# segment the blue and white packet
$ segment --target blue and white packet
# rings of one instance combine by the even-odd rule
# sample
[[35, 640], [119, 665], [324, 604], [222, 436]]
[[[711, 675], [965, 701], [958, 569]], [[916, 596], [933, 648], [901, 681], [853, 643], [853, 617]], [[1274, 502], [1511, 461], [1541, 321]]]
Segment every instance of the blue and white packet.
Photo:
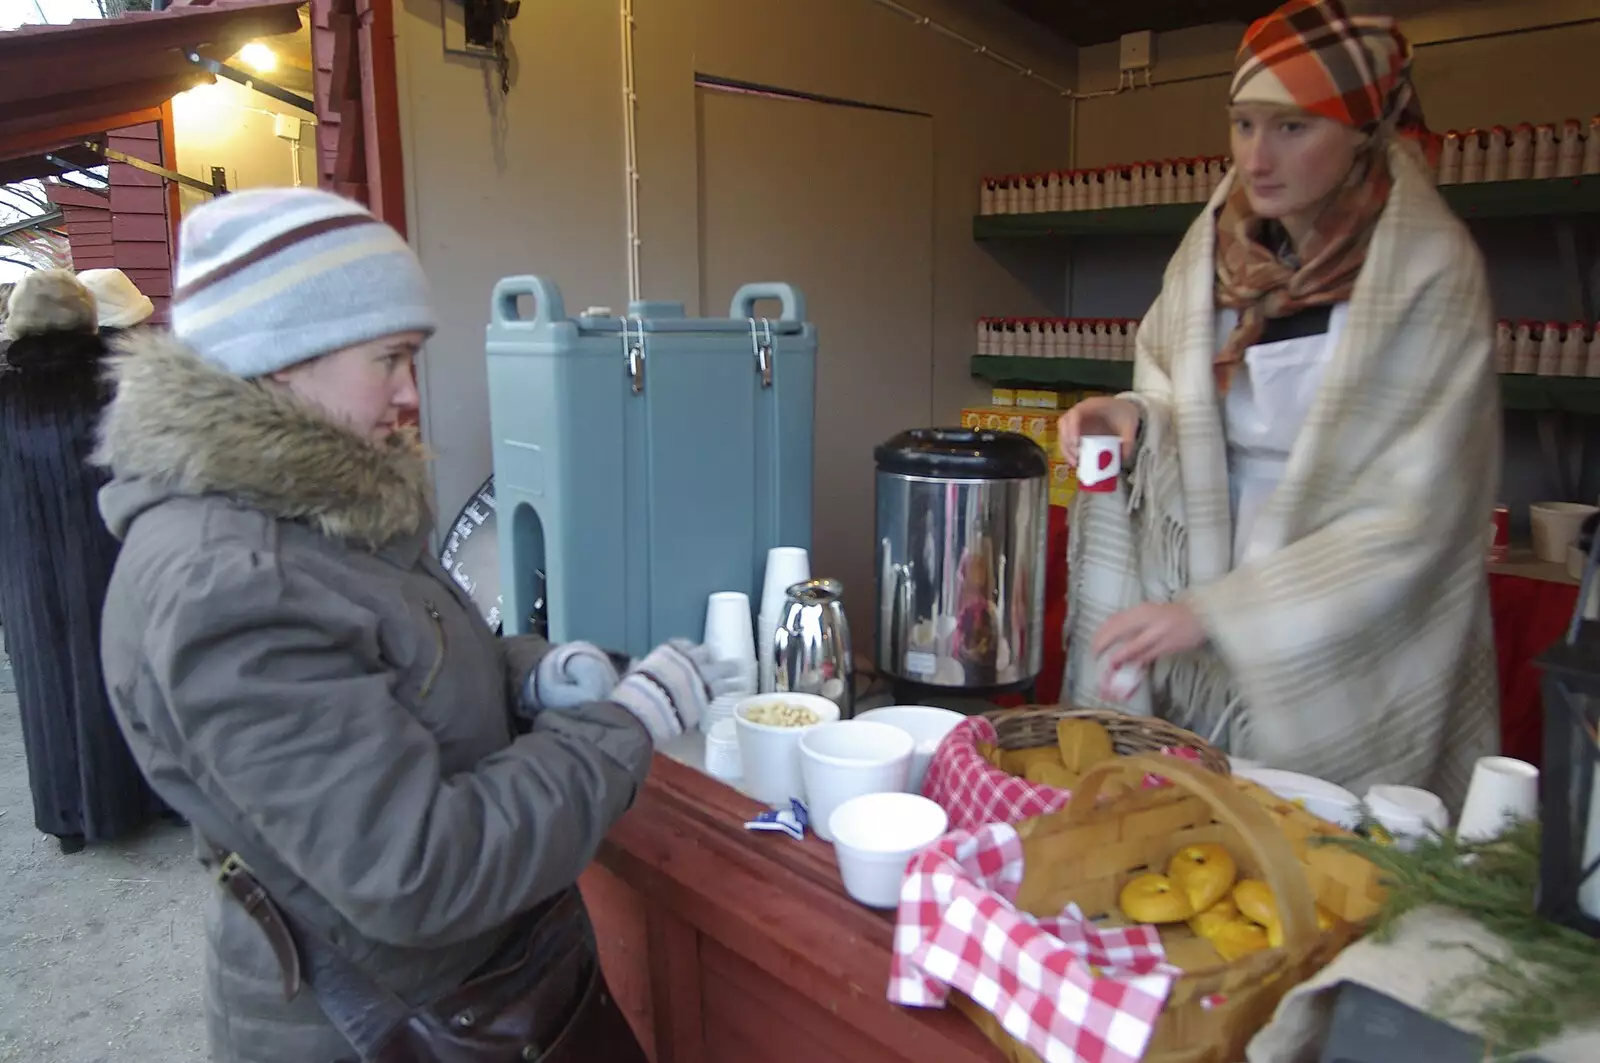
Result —
[[809, 816], [805, 804], [798, 799], [791, 798], [789, 808], [779, 809], [770, 809], [761, 813], [754, 820], [744, 823], [747, 830], [782, 832], [797, 840], [802, 840], [809, 825]]

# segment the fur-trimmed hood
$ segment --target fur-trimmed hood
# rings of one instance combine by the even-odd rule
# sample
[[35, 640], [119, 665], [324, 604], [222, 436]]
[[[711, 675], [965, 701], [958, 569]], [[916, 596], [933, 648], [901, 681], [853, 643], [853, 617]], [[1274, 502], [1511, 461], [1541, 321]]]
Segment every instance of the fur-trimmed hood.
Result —
[[102, 491], [101, 508], [110, 530], [121, 539], [137, 515], [171, 496], [222, 495], [280, 519], [303, 521], [326, 535], [375, 550], [398, 538], [426, 530], [431, 517], [425, 455], [413, 436], [398, 433], [385, 444], [374, 444], [336, 424], [301, 399], [270, 385], [240, 378], [209, 365], [165, 331], [144, 330], [121, 337], [108, 364], [116, 393], [102, 420], [94, 462], [111, 470], [113, 482]]

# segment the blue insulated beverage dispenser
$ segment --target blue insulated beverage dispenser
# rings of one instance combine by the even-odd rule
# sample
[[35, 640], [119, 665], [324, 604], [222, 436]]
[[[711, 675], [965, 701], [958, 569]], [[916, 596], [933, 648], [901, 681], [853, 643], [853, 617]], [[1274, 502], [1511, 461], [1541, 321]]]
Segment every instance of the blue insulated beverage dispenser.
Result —
[[[816, 335], [800, 293], [787, 284], [749, 284], [736, 292], [727, 318], [689, 319], [679, 302], [631, 303], [625, 317], [597, 310], [569, 320], [556, 284], [539, 276], [511, 276], [494, 287], [486, 345], [505, 634], [532, 631], [538, 606], [551, 641], [581, 639], [637, 656], [670, 637], [701, 638], [708, 595], [738, 589], [758, 601], [766, 552], [771, 546], [811, 546]], [[756, 317], [755, 307], [766, 299], [782, 305], [777, 318]]]

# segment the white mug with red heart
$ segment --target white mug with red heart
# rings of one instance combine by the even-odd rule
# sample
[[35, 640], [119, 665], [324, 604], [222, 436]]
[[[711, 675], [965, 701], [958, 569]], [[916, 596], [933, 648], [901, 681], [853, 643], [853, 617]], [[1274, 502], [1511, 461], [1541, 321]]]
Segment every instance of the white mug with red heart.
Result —
[[1077, 477], [1080, 490], [1091, 492], [1114, 492], [1121, 470], [1121, 441], [1119, 437], [1107, 435], [1085, 435], [1080, 438]]

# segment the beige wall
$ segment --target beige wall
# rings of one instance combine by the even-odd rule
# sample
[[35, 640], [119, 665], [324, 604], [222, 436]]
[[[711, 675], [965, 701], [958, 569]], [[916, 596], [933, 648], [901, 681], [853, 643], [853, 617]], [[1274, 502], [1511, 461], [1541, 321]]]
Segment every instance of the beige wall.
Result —
[[[436, 451], [440, 506], [452, 511], [491, 469], [481, 334], [493, 281], [510, 272], [544, 272], [559, 281], [572, 312], [597, 303], [621, 309], [627, 299], [619, 4], [597, 0], [546, 0], [524, 5], [512, 31], [515, 82], [509, 98], [501, 100], [479, 62], [442, 54], [438, 0], [404, 0], [396, 24], [410, 234], [437, 288], [443, 327], [426, 355], [424, 426]], [[867, 0], [635, 0], [643, 295], [684, 301], [695, 312], [723, 313], [724, 292], [701, 308], [701, 214], [694, 76], [711, 75], [908, 110], [931, 116], [933, 127], [933, 344], [925, 356], [933, 382], [929, 419], [949, 420], [966, 400], [984, 393], [968, 377], [974, 319], [985, 313], [1040, 313], [1060, 303], [1059, 275], [1001, 261], [976, 246], [969, 235], [981, 175], [1059, 165], [1068, 145], [1070, 106], [1059, 95]], [[1070, 49], [1038, 51], [1049, 39], [1006, 10], [984, 0], [904, 0], [913, 7], [1071, 85], [1075, 76]]]
[[[180, 94], [174, 101], [174, 140], [179, 172], [209, 182], [212, 165], [225, 167], [229, 189], [295, 185], [295, 155], [289, 141], [274, 134], [274, 115], [281, 113], [302, 120], [299, 160], [300, 183], [314, 188], [317, 183], [314, 116], [225, 79]], [[208, 195], [180, 185], [180, 207], [185, 211], [210, 199]]]
[[[1594, 69], [1600, 50], [1600, 7], [1594, 0], [1489, 0], [1444, 4], [1407, 0], [1395, 5], [1416, 48], [1415, 77], [1430, 127], [1440, 130], [1589, 116], [1600, 109], [1600, 76]], [[1153, 87], [1080, 102], [1075, 152], [1055, 165], [1088, 167], [1141, 159], [1225, 153], [1228, 145], [1224, 112], [1234, 52], [1245, 27], [1230, 22], [1157, 35]], [[1117, 44], [1080, 49], [1078, 90], [1087, 94], [1117, 86]]]

